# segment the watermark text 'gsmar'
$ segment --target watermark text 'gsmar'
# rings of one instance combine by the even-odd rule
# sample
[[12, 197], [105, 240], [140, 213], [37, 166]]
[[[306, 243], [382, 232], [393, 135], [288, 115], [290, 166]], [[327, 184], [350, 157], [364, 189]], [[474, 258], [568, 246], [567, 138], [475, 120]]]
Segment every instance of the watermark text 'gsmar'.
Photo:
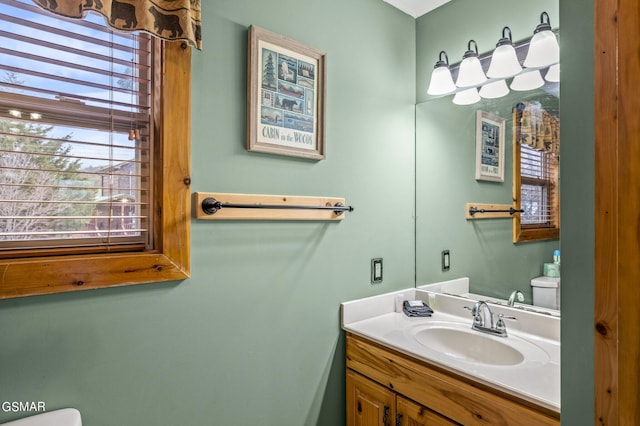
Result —
[[5, 401], [0, 404], [2, 412], [42, 412], [46, 411], [46, 405], [44, 401]]

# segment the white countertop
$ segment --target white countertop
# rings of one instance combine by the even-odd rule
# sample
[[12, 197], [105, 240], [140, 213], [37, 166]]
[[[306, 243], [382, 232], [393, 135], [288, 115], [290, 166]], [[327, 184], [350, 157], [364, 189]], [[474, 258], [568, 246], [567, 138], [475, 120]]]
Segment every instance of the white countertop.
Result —
[[[501, 306], [490, 306], [495, 316], [499, 313], [517, 316], [517, 321], [506, 321], [509, 337], [484, 336], [491, 339], [509, 339], [509, 345], [519, 350], [525, 357], [524, 361], [515, 365], [497, 365], [474, 362], [431, 348], [427, 344], [419, 342], [414, 336], [423, 329], [443, 324], [463, 330], [471, 329], [472, 317], [463, 306], [472, 306], [474, 301], [460, 297], [429, 292], [418, 289], [409, 289], [344, 303], [341, 305], [343, 329], [414, 357], [431, 363], [550, 409], [560, 413], [560, 318]], [[422, 318], [408, 317], [403, 312], [396, 312], [396, 300], [425, 300], [435, 311], [431, 317]]]

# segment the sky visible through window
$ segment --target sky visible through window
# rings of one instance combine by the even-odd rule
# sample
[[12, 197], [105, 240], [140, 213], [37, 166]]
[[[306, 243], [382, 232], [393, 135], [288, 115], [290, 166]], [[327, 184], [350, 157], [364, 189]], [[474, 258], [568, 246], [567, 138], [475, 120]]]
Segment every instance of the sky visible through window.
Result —
[[[136, 69], [130, 62], [138, 59], [135, 47], [136, 39], [128, 33], [124, 34], [86, 27], [86, 22], [95, 24], [96, 28], [105, 27], [104, 16], [88, 12], [83, 23], [49, 14], [45, 11], [33, 11], [11, 6], [12, 2], [33, 5], [31, 1], [13, 1], [8, 3], [0, 2], [0, 14], [30, 22], [29, 27], [10, 20], [3, 22], [0, 32], [0, 47], [9, 47], [0, 51], [0, 81], [6, 81], [9, 75], [25, 88], [17, 88], [0, 85], [0, 91], [18, 92], [51, 100], [64, 100], [98, 108], [111, 108], [133, 114], [136, 110], [129, 105], [137, 101], [131, 89], [135, 88], [132, 76]], [[70, 136], [74, 141], [103, 143], [111, 137], [111, 145], [135, 147], [135, 142], [129, 140], [126, 132], [110, 132], [108, 123], [103, 129], [97, 129], [93, 126], [85, 126], [81, 124], [72, 126], [56, 125], [48, 135], [53, 138], [62, 138]], [[85, 166], [98, 166], [105, 165], [98, 158], [108, 158], [109, 153], [91, 148], [89, 153], [81, 144], [71, 145], [71, 155], [86, 157], [83, 161]], [[117, 160], [124, 160], [133, 158], [132, 150], [120, 149], [113, 157]], [[103, 41], [105, 45], [83, 40], [82, 36]], [[39, 43], [31, 43], [28, 38], [37, 39]], [[14, 72], [23, 68], [31, 72]], [[59, 29], [63, 31], [54, 32], [46, 28]], [[26, 86], [42, 91], [26, 90]], [[115, 61], [103, 60], [114, 56]], [[115, 48], [111, 46], [125, 46], [125, 48]], [[70, 93], [78, 97], [64, 96]], [[95, 54], [88, 57], [85, 52]]]
[[115, 237], [137, 238], [146, 233], [149, 175], [148, 158], [150, 138], [150, 66], [147, 38], [133, 33], [113, 31], [107, 28], [103, 15], [88, 13], [83, 20], [62, 18], [42, 9], [29, 0], [0, 0], [0, 174], [0, 200], [5, 200], [0, 207], [0, 240], [97, 239], [103, 242]]

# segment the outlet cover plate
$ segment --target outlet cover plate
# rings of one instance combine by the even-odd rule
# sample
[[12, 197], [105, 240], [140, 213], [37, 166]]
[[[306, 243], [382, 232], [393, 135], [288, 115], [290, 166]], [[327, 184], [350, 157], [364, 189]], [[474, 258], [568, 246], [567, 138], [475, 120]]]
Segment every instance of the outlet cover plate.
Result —
[[372, 258], [371, 261], [371, 284], [377, 284], [382, 283], [383, 279], [383, 258]]

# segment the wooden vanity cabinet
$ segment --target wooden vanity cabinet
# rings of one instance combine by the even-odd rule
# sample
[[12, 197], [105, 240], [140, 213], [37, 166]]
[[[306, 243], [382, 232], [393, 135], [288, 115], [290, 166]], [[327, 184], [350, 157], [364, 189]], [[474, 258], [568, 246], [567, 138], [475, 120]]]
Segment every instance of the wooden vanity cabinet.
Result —
[[387, 388], [370, 380], [352, 370], [347, 370], [347, 426], [448, 426], [457, 424], [418, 404], [393, 392]]
[[494, 389], [482, 383], [455, 374], [428, 363], [347, 332], [346, 342], [347, 390], [347, 426], [377, 426], [472, 425], [559, 426], [559, 413], [511, 395]]

